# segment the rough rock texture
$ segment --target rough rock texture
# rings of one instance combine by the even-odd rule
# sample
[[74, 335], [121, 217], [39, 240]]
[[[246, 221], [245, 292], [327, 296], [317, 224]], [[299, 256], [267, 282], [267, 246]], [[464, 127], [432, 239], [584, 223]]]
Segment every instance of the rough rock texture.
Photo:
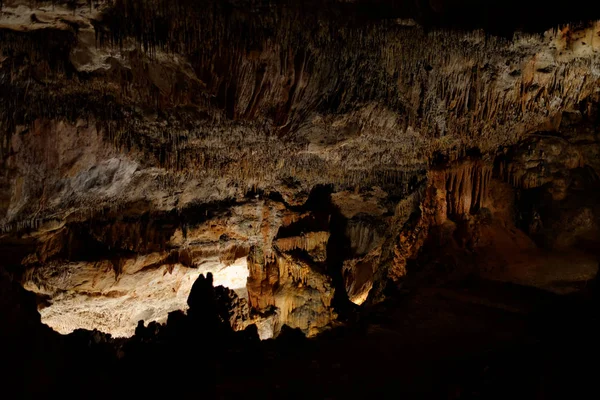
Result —
[[[81, 263], [57, 264], [51, 263], [30, 272], [35, 275], [25, 282], [24, 287], [42, 295], [50, 301], [40, 311], [43, 321], [57, 331], [64, 334], [69, 333], [79, 328], [109, 332], [116, 337], [131, 337], [139, 320], [166, 322], [168, 312], [187, 309], [186, 300], [192, 285], [199, 273], [213, 272], [216, 284], [235, 288], [241, 296], [245, 296], [245, 288], [248, 272], [245, 258], [230, 266], [226, 266], [217, 262], [194, 269], [178, 264], [168, 267], [156, 267], [156, 257], [141, 256], [130, 262], [125, 262], [118, 276], [110, 263]], [[236, 327], [244, 328], [243, 324], [235, 322]]]
[[[190, 202], [226, 198], [255, 184], [266, 190], [291, 179], [300, 191], [309, 191], [315, 184], [364, 185], [384, 181], [404, 185], [414, 169], [422, 168], [436, 150], [460, 156], [466, 148], [477, 147], [484, 151], [495, 151], [498, 146], [514, 143], [529, 132], [555, 126], [563, 110], [571, 110], [595, 93], [598, 77], [596, 62], [597, 26], [549, 31], [544, 35], [517, 34], [512, 41], [488, 36], [481, 33], [429, 32], [384, 20], [377, 24], [329, 20], [319, 27], [318, 14], [301, 24], [292, 18], [293, 8], [264, 8], [247, 14], [235, 7], [227, 12], [219, 6], [201, 10], [178, 3], [163, 9], [161, 2], [119, 1], [113, 7], [83, 8], [75, 14], [58, 6], [34, 14], [42, 23], [28, 21], [25, 9], [4, 4], [2, 25], [4, 54], [3, 109], [5, 184], [12, 195], [2, 225], [7, 230], [36, 223], [57, 212], [63, 218], [67, 202], [93, 213], [106, 204], [125, 204], [152, 196], [153, 208], [183, 207]], [[91, 131], [80, 131], [81, 140], [93, 146], [90, 135], [102, 135], [109, 150], [117, 151], [120, 163], [103, 154], [90, 161], [99, 170], [90, 172], [75, 154], [69, 157], [61, 141], [77, 150], [76, 140], [55, 123], [89, 124]], [[51, 126], [44, 129], [62, 138], [34, 134], [49, 118]], [[42, 31], [62, 53], [35, 39]], [[40, 151], [19, 151], [20, 147], [34, 149], [34, 143], [21, 144], [19, 139], [37, 141]], [[34, 69], [47, 64], [42, 86]], [[176, 17], [187, 14], [198, 19], [188, 24]], [[75, 170], [61, 172], [60, 160]], [[39, 168], [40, 172], [23, 173], [21, 168]], [[159, 22], [165, 28], [144, 31]], [[90, 187], [78, 187], [76, 182], [89, 182]], [[334, 29], [340, 32], [335, 38], [327, 33]], [[98, 181], [100, 187], [83, 194]], [[40, 207], [33, 199], [46, 199]], [[135, 9], [146, 3], [143, 14]], [[136, 190], [114, 190], [117, 186]]]
[[276, 335], [285, 323], [294, 328], [299, 328], [312, 335], [331, 322], [335, 315], [331, 303], [334, 292], [330, 278], [326, 274], [327, 244], [330, 235], [328, 231], [315, 230], [327, 225], [327, 221], [321, 222], [312, 215], [295, 215], [287, 212], [288, 225], [275, 226], [262, 224], [261, 229], [267, 238], [272, 238], [270, 247], [253, 247], [248, 258], [248, 265], [250, 272], [247, 285], [250, 306], [258, 312], [267, 312], [273, 308], [278, 309], [274, 329]]
[[[258, 323], [262, 338], [275, 334], [286, 324], [313, 336], [353, 306], [382, 300], [388, 285], [402, 284], [414, 269], [474, 270], [491, 277], [553, 289], [588, 280], [595, 273], [594, 254], [600, 236], [598, 130], [600, 23], [567, 24], [569, 16], [543, 6], [506, 14], [501, 27], [468, 20], [465, 7], [472, 7], [479, 16], [490, 16], [502, 8], [498, 2], [399, 2], [327, 1], [317, 7], [311, 2], [146, 0], [28, 2], [5, 0], [0, 7], [0, 245], [3, 268], [40, 296], [43, 317], [64, 333], [78, 326], [107, 329], [120, 336], [132, 333], [139, 318], [163, 321], [169, 312], [183, 307], [194, 276], [208, 271], [249, 303], [247, 320]], [[572, 251], [582, 252], [575, 266], [556, 261], [558, 249], [567, 260]], [[233, 317], [232, 322], [239, 330], [249, 324]], [[243, 283], [244, 257], [248, 265], [248, 283]]]

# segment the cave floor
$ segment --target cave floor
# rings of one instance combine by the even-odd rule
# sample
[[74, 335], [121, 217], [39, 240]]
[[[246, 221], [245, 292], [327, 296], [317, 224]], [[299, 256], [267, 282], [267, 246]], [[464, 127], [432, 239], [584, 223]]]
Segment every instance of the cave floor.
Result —
[[598, 353], [593, 338], [593, 322], [586, 315], [590, 310], [579, 303], [590, 300], [556, 295], [533, 288], [492, 281], [477, 280], [445, 287], [422, 288], [387, 301], [371, 310], [357, 328], [335, 330], [283, 353], [267, 352], [264, 358], [247, 366], [251, 372], [246, 369], [220, 374], [217, 391], [222, 399], [242, 396], [274, 398], [321, 398], [326, 399], [349, 398], [546, 398], [572, 398], [574, 387], [583, 393], [594, 389], [579, 382], [593, 382], [595, 368], [584, 367], [584, 359]]

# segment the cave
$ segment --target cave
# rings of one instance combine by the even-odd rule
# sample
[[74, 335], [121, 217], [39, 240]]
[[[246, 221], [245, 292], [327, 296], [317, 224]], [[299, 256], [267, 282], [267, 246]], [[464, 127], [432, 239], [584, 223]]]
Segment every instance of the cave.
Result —
[[600, 3], [578, 2], [555, 5], [539, 0], [0, 0], [0, 389], [0, 398], [135, 398], [139, 397], [260, 398], [576, 399], [598, 397], [600, 310]]

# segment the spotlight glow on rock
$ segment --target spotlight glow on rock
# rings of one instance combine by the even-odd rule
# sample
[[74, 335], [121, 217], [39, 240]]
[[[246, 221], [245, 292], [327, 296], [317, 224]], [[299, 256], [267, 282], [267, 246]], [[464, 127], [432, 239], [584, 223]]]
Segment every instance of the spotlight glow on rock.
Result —
[[39, 311], [43, 322], [61, 334], [68, 334], [79, 328], [91, 330], [96, 329], [110, 334], [114, 337], [128, 337], [133, 335], [138, 321], [143, 319], [146, 324], [153, 321], [165, 323], [169, 312], [177, 310], [187, 310], [187, 298], [194, 282], [200, 274], [212, 273], [215, 286], [223, 285], [235, 291], [240, 297], [247, 298], [246, 282], [248, 275], [247, 261], [244, 256], [228, 266], [217, 261], [205, 262], [197, 268], [188, 268], [176, 263], [170, 271], [166, 266], [147, 270], [129, 264], [116, 281], [113, 273], [107, 273], [106, 269], [92, 268], [87, 264], [75, 263], [64, 266], [60, 274], [46, 282], [45, 287], [39, 287], [30, 282], [25, 285], [26, 289], [51, 296], [51, 304]]

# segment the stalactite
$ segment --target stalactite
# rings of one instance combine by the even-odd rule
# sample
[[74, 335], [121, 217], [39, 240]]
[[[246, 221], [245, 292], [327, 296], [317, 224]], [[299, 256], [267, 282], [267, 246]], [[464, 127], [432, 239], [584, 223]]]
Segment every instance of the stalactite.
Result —
[[490, 166], [478, 161], [472, 162], [466, 161], [456, 166], [452, 166], [448, 170], [444, 171], [444, 177], [447, 207], [447, 212], [448, 216], [464, 216], [470, 214], [476, 213], [480, 208], [485, 207], [488, 198], [489, 182], [492, 170]]
[[[118, 56], [131, 66], [115, 78], [90, 76], [80, 82], [78, 73], [70, 77], [65, 70], [73, 67], [68, 59], [77, 41], [77, 33], [61, 25], [26, 33], [14, 28], [0, 29], [0, 51], [12, 57], [23, 56], [35, 64], [47, 65], [43, 83], [15, 78], [20, 70], [7, 67], [15, 77], [0, 77], [0, 130], [0, 150], [3, 160], [9, 151], [10, 135], [20, 126], [28, 126], [41, 119], [72, 121], [82, 118], [95, 123], [113, 145], [171, 173], [183, 172], [200, 180], [224, 178], [234, 185], [254, 180], [266, 187], [287, 176], [297, 176], [307, 187], [330, 182], [341, 188], [359, 185], [393, 185], [404, 188], [408, 179], [399, 171], [418, 168], [428, 162], [435, 150], [454, 160], [461, 158], [467, 148], [479, 146], [483, 152], [494, 151], [499, 143], [515, 143], [529, 126], [538, 126], [549, 118], [543, 112], [550, 98], [561, 97], [560, 109], [574, 106], [593, 91], [597, 83], [595, 75], [582, 73], [593, 68], [597, 56], [555, 61], [559, 66], [547, 78], [534, 71], [533, 80], [505, 73], [507, 58], [519, 69], [531, 64], [535, 52], [547, 53], [550, 47], [538, 37], [521, 36], [532, 43], [526, 50], [512, 42], [474, 32], [425, 31], [419, 27], [397, 30], [392, 23], [358, 24], [351, 20], [323, 18], [320, 10], [311, 11], [309, 19], [298, 21], [295, 6], [274, 7], [251, 17], [233, 9], [226, 12], [213, 1], [117, 0], [92, 22], [99, 45], [124, 49]], [[310, 129], [309, 114], [325, 118], [328, 129], [339, 115], [361, 121], [360, 134], [340, 146], [337, 142], [321, 154], [308, 157], [300, 122]], [[190, 63], [181, 80], [202, 82], [183, 90], [179, 78], [165, 82], [167, 89], [158, 89], [146, 72], [152, 66], [169, 75], [172, 71], [164, 66]], [[472, 183], [457, 173], [453, 189], [466, 195], [461, 185], [470, 188], [471, 201], [476, 209], [485, 201], [485, 181], [475, 170]], [[502, 175], [519, 185], [530, 185], [524, 179], [503, 168]], [[149, 121], [144, 114], [146, 108], [160, 109], [159, 122]], [[159, 187], [173, 193], [175, 181], [159, 178]], [[273, 121], [292, 122], [287, 132], [274, 130]], [[339, 32], [339, 36], [322, 34], [316, 27]], [[195, 108], [202, 110], [202, 118], [186, 110]], [[536, 81], [540, 89], [527, 93]], [[371, 152], [374, 147], [384, 148], [384, 152]], [[460, 202], [451, 207], [462, 209]], [[391, 119], [382, 110], [394, 115]]]
[[326, 244], [329, 238], [330, 233], [325, 231], [321, 232], [309, 232], [301, 236], [296, 236], [288, 238], [280, 238], [275, 241], [275, 245], [280, 251], [287, 252], [299, 249], [309, 251], [309, 252], [320, 246], [322, 246]]

